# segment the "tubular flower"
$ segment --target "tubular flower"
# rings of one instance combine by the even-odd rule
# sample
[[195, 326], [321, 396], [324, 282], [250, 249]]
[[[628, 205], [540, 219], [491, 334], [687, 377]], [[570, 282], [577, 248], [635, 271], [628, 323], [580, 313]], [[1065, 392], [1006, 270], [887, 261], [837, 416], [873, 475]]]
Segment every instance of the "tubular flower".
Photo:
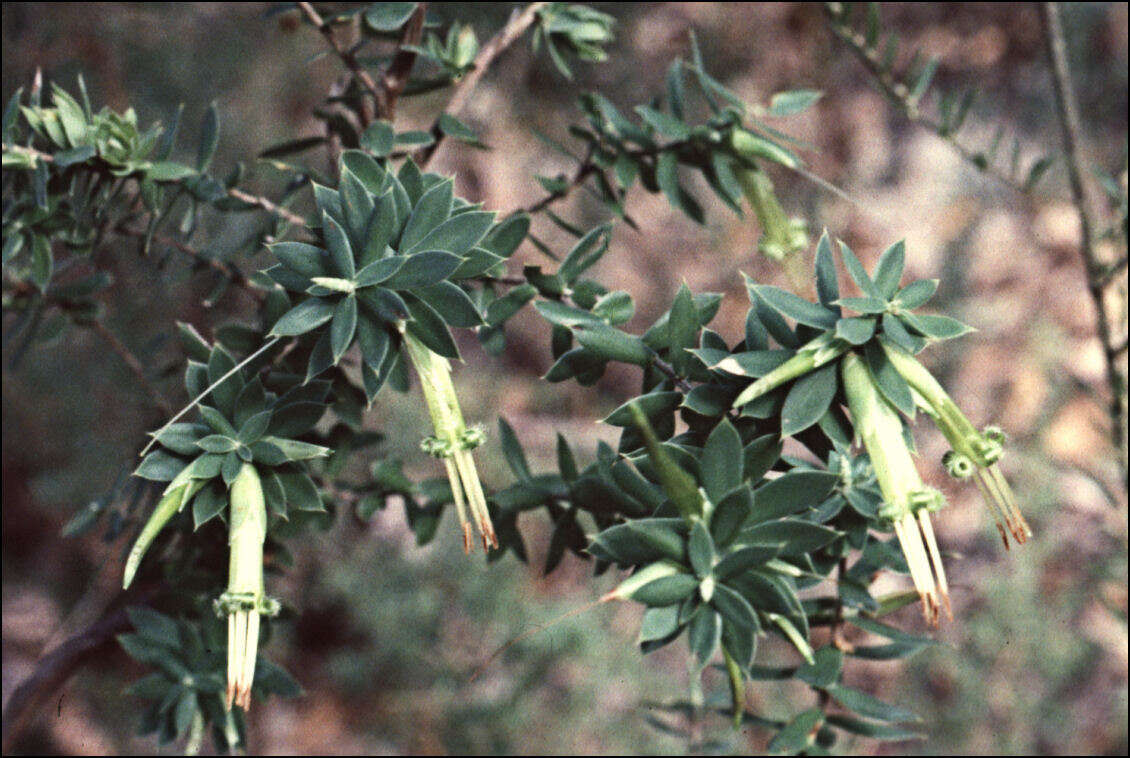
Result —
[[758, 243], [759, 251], [767, 257], [776, 261], [782, 261], [795, 252], [805, 249], [808, 245], [808, 237], [806, 228], [802, 219], [791, 219], [787, 216], [774, 192], [773, 183], [765, 172], [759, 169], [753, 168], [738, 172], [737, 176], [746, 196], [754, 210], [762, 230], [762, 235]]
[[480, 429], [466, 427], [451, 378], [450, 366], [447, 360], [429, 349], [401, 327], [408, 354], [419, 376], [436, 435], [424, 439], [420, 445], [424, 451], [444, 462], [458, 516], [462, 526], [465, 552], [470, 553], [473, 541], [471, 519], [476, 522], [485, 550], [498, 547], [498, 540], [489, 513], [486, 501], [471, 452], [483, 442], [485, 436]]
[[952, 447], [943, 459], [943, 463], [951, 476], [960, 479], [974, 478], [991, 512], [1005, 547], [1009, 547], [1008, 532], [1011, 532], [1018, 544], [1022, 544], [1033, 534], [1020, 511], [1014, 494], [997, 464], [1002, 456], [1005, 436], [1002, 430], [991, 425], [979, 433], [934, 377], [912, 355], [883, 340], [883, 348], [892, 365], [912, 388], [917, 405], [932, 418]]
[[226, 706], [230, 710], [233, 702], [245, 710], [249, 707], [256, 662], [261, 613], [272, 617], [279, 611], [278, 603], [265, 595], [263, 575], [263, 548], [267, 526], [265, 500], [259, 476], [253, 464], [244, 462], [231, 487], [229, 541], [230, 556], [228, 590], [217, 599], [215, 606], [218, 614], [227, 616], [228, 633]]
[[924, 615], [929, 623], [936, 624], [941, 606], [952, 619], [946, 576], [929, 515], [946, 504], [940, 492], [924, 485], [914, 463], [903, 433], [903, 425], [898, 413], [881, 395], [863, 361], [853, 353], [844, 357], [842, 368], [843, 382], [853, 423], [869, 455], [884, 501], [878, 516], [892, 523], [923, 606]]

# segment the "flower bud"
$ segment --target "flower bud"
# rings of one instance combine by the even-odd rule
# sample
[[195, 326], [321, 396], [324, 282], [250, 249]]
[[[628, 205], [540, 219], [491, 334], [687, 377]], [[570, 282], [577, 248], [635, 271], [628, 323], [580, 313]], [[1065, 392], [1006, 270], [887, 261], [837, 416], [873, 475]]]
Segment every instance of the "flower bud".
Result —
[[766, 173], [755, 167], [738, 171], [737, 177], [757, 217], [762, 233], [759, 243], [759, 251], [772, 260], [781, 261], [793, 254], [808, 247], [809, 242], [806, 227], [803, 219], [790, 219], [785, 213], [774, 191], [773, 184]]
[[800, 348], [795, 355], [765, 375], [759, 378], [743, 390], [735, 400], [732, 407], [739, 408], [792, 380], [826, 364], [842, 355], [849, 347], [849, 343], [838, 339], [830, 332], [825, 332]]

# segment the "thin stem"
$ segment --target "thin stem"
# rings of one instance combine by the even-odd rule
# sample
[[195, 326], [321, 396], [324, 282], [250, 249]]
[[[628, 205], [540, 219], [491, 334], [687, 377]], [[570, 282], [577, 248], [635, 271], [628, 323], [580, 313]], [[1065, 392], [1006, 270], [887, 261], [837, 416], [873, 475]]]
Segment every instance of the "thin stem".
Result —
[[1127, 404], [1125, 372], [1119, 368], [1118, 353], [1111, 322], [1104, 303], [1103, 273], [1105, 268], [1099, 256], [1095, 234], [1096, 225], [1083, 181], [1083, 135], [1077, 103], [1073, 87], [1058, 4], [1049, 2], [1040, 5], [1053, 80], [1057, 111], [1063, 135], [1067, 172], [1073, 201], [1080, 219], [1081, 239], [1080, 253], [1084, 262], [1090, 292], [1096, 311], [1096, 328], [1105, 353], [1107, 380], [1112, 396], [1109, 407], [1111, 439], [1118, 452], [1124, 487], [1127, 482]]
[[[386, 95], [373, 78], [357, 59], [352, 50], [338, 41], [330, 24], [307, 2], [300, 2], [296, 5], [303, 14], [322, 35], [361, 86], [372, 95], [374, 102], [378, 106], [385, 101]], [[368, 112], [361, 112], [362, 127], [367, 127], [372, 119], [372, 114]]]
[[206, 388], [194, 399], [173, 417], [159, 430], [151, 434], [151, 439], [141, 451], [138, 457], [143, 457], [156, 442], [158, 437], [170, 426], [201, 402], [210, 392], [264, 352], [280, 341], [281, 337], [273, 337], [260, 348], [235, 366], [221, 377]]
[[[548, 3], [535, 1], [519, 12], [516, 7], [507, 23], [479, 52], [473, 62], [471, 70], [460, 79], [452, 96], [444, 110], [445, 115], [454, 116], [461, 111], [471, 93], [481, 78], [497, 57], [519, 38], [536, 20], [538, 11]], [[431, 130], [435, 142], [419, 150], [415, 159], [417, 164], [422, 168], [428, 164], [445, 137], [437, 119]]]
[[[240, 269], [233, 265], [205, 255], [186, 243], [179, 240], [161, 235], [154, 235], [152, 239], [160, 244], [171, 247], [193, 258], [225, 276], [234, 284], [240, 287], [250, 297], [260, 302], [265, 300], [266, 295], [254, 286], [250, 280]], [[146, 231], [124, 226], [119, 226], [113, 230], [118, 233], [130, 237], [142, 238], [146, 236]]]
[[149, 379], [139, 358], [100, 320], [95, 319], [89, 323], [89, 327], [102, 338], [126, 365], [141, 385], [155, 407], [164, 415], [171, 413], [171, 408]]
[[824, 8], [829, 21], [829, 27], [835, 36], [843, 42], [867, 70], [887, 98], [897, 106], [907, 120], [927, 129], [949, 144], [963, 159], [977, 167], [980, 171], [1021, 194], [1027, 194], [1027, 190], [1010, 175], [984, 160], [980, 151], [970, 148], [961, 142], [937, 120], [922, 113], [917, 99], [912, 97], [910, 89], [890, 72], [884, 64], [882, 52], [868, 45], [865, 37], [843, 22], [838, 11], [839, 3], [825, 3]]

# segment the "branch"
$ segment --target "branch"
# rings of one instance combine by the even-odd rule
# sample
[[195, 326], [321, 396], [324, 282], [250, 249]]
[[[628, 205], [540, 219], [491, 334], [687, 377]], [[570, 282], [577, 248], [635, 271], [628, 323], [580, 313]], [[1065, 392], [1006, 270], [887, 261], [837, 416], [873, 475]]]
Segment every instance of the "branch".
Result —
[[1081, 239], [1080, 253], [1083, 259], [1090, 294], [1096, 309], [1096, 326], [1106, 360], [1107, 381], [1111, 394], [1109, 410], [1111, 425], [1111, 439], [1118, 452], [1124, 485], [1127, 479], [1126, 394], [1126, 377], [1119, 367], [1119, 351], [1104, 301], [1104, 273], [1107, 268], [1100, 259], [1095, 238], [1095, 224], [1083, 182], [1082, 131], [1076, 98], [1071, 80], [1064, 36], [1057, 4], [1049, 2], [1040, 5], [1053, 80], [1057, 112], [1062, 129], [1068, 177], [1073, 200], [1080, 219]]
[[129, 630], [132, 626], [124, 609], [120, 609], [104, 617], [82, 632], [67, 640], [38, 661], [32, 674], [13, 691], [3, 712], [3, 725], [2, 746], [4, 754], [10, 754], [15, 742], [34, 714], [39, 713], [46, 698], [61, 687], [83, 663], [93, 657], [119, 633]]
[[[473, 62], [471, 70], [460, 79], [450, 100], [444, 110], [445, 115], [454, 116], [461, 111], [472, 91], [496, 58], [520, 37], [536, 21], [537, 13], [548, 3], [544, 2], [533, 2], [520, 12], [516, 8], [507, 23], [479, 52]], [[445, 136], [437, 120], [431, 130], [435, 142], [419, 150], [415, 159], [416, 163], [422, 168], [428, 164]]]
[[172, 409], [150, 381], [141, 362], [137, 357], [101, 320], [95, 319], [87, 325], [100, 336], [121, 359], [145, 390], [154, 406], [165, 416], [171, 414]]
[[251, 194], [237, 188], [228, 189], [228, 195], [243, 202], [263, 209], [283, 219], [292, 224], [303, 226], [307, 223], [305, 217], [294, 213], [276, 204], [264, 197]]
[[417, 47], [421, 42], [427, 3], [422, 2], [417, 4], [416, 9], [403, 29], [397, 51], [388, 70], [381, 75], [383, 98], [377, 99], [377, 117], [391, 122], [395, 115], [395, 109], [398, 98], [408, 82], [411, 70], [418, 54], [408, 46]]
[[[298, 8], [323, 36], [344, 64], [351, 72], [360, 85], [371, 94], [378, 109], [385, 98], [385, 94], [372, 77], [359, 62], [351, 50], [338, 41], [329, 23], [323, 19], [309, 2], [298, 2]], [[367, 127], [371, 120], [371, 114], [364, 111], [361, 115], [363, 127]]]
[[836, 11], [837, 3], [824, 3], [824, 11], [829, 20], [829, 27], [835, 36], [846, 44], [876, 82], [883, 93], [903, 114], [907, 120], [930, 131], [947, 143], [966, 161], [972, 164], [985, 174], [1021, 194], [1028, 194], [1027, 190], [1011, 176], [985, 160], [980, 151], [972, 149], [961, 142], [937, 120], [922, 113], [918, 106], [918, 100], [912, 96], [908, 87], [893, 76], [885, 67], [880, 52], [868, 45], [865, 37], [843, 22]]
[[[262, 291], [255, 287], [248, 277], [236, 266], [205, 255], [186, 243], [179, 240], [161, 235], [154, 235], [152, 239], [160, 244], [172, 247], [206, 265], [223, 275], [254, 299], [260, 302], [264, 301], [266, 296]], [[127, 236], [142, 238], [146, 236], [146, 231], [126, 226], [118, 226], [113, 230], [117, 233]]]

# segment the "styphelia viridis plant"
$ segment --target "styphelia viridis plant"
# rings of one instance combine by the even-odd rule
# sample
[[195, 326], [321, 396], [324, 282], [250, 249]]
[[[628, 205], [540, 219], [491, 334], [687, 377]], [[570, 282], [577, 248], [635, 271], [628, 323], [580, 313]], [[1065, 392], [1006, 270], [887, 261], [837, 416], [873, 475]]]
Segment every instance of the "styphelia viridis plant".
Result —
[[289, 509], [316, 511], [324, 509], [316, 487], [303, 468], [306, 461], [326, 456], [330, 449], [292, 438], [310, 430], [325, 410], [319, 405], [330, 387], [324, 381], [295, 386], [279, 395], [265, 389], [259, 377], [244, 374], [224, 348], [209, 345], [190, 327], [181, 324], [181, 337], [191, 357], [185, 380], [189, 395], [197, 401], [200, 421], [168, 424], [153, 436], [160, 449], [146, 456], [134, 475], [157, 481], [171, 480], [131, 550], [124, 572], [123, 587], [131, 586], [144, 556], [165, 525], [191, 502], [193, 524], [197, 528], [226, 513], [228, 527], [229, 567], [227, 588], [214, 603], [215, 612], [228, 621], [226, 705], [248, 709], [254, 684], [261, 617], [278, 614], [279, 603], [265, 595], [263, 557], [268, 528], [268, 512], [285, 519]]

